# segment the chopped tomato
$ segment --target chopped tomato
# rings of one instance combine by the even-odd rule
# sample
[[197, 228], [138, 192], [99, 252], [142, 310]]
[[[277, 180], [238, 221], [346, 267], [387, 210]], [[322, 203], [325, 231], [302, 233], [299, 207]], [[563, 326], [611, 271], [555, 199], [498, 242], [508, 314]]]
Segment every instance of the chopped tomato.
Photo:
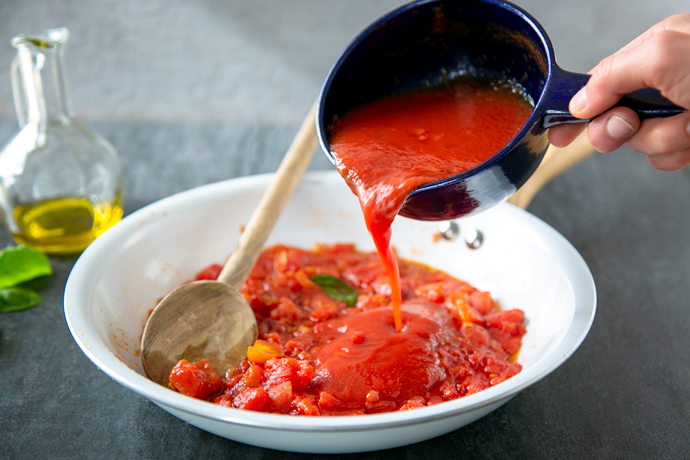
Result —
[[265, 389], [258, 387], [260, 388], [250, 388], [246, 389], [236, 397], [233, 400], [232, 407], [239, 409], [243, 409], [256, 411], [260, 411], [266, 404], [269, 398], [268, 394]]
[[272, 412], [289, 413], [289, 412], [293, 398], [292, 385], [290, 381], [286, 381], [279, 384], [269, 387], [268, 391], [269, 397], [269, 408]]
[[215, 372], [206, 358], [194, 363], [190, 363], [183, 359], [172, 369], [169, 378], [171, 386], [179, 392], [188, 396], [200, 399], [206, 399], [220, 390], [222, 386], [222, 382], [219, 376]]
[[218, 264], [214, 264], [209, 266], [197, 274], [196, 279], [197, 281], [204, 280], [217, 280], [217, 279], [221, 272], [223, 267]]
[[[389, 277], [376, 253], [360, 253], [351, 245], [320, 246], [311, 252], [280, 245], [264, 250], [241, 291], [253, 309], [259, 326], [259, 337], [247, 351], [247, 357], [236, 368], [226, 370], [222, 381], [205, 360], [194, 363], [182, 361], [171, 372], [170, 385], [182, 393], [231, 408], [284, 414], [334, 416], [370, 414], [420, 408], [461, 397], [501, 383], [520, 372], [521, 367], [515, 360], [525, 330], [523, 313], [518, 310], [499, 311], [489, 292], [479, 291], [467, 283], [432, 268], [403, 260], [399, 261], [403, 294], [402, 315], [403, 330], [397, 333], [392, 320], [390, 290], [383, 292]], [[314, 274], [328, 274], [351, 285], [357, 293], [357, 303], [352, 307], [328, 294], [327, 290], [310, 279]], [[209, 278], [220, 266], [203, 271]]]
[[313, 367], [307, 362], [291, 358], [272, 358], [265, 363], [264, 374], [266, 378], [267, 385], [274, 385], [289, 381], [294, 390], [305, 390], [309, 384], [314, 373]]

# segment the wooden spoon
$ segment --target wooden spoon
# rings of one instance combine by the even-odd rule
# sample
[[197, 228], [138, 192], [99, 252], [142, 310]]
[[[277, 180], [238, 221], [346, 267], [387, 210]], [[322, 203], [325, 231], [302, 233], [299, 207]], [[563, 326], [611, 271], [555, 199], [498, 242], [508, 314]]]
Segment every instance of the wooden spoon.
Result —
[[156, 306], [146, 324], [141, 341], [141, 358], [145, 373], [151, 380], [168, 387], [170, 370], [182, 359], [192, 362], [206, 357], [217, 372], [223, 374], [228, 368], [235, 367], [246, 355], [247, 347], [253, 345], [257, 337], [257, 326], [253, 311], [239, 291], [254, 265], [262, 248], [280, 213], [309, 163], [317, 144], [315, 128], [315, 105], [304, 121], [277, 172], [275, 180], [267, 190], [240, 238], [237, 246], [226, 263], [217, 281], [203, 281], [186, 284], [171, 292]]

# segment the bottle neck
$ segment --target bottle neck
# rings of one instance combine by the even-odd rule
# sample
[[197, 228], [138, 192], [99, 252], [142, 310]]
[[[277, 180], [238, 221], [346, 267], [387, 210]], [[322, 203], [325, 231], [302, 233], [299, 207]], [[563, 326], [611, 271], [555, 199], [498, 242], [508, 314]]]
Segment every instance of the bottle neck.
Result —
[[66, 124], [70, 122], [72, 117], [72, 111], [64, 69], [62, 48], [58, 46], [48, 47], [37, 47], [31, 44], [24, 46], [18, 46], [18, 52], [13, 65], [13, 90], [18, 121], [20, 128], [29, 123], [34, 123], [42, 127], [55, 122]]

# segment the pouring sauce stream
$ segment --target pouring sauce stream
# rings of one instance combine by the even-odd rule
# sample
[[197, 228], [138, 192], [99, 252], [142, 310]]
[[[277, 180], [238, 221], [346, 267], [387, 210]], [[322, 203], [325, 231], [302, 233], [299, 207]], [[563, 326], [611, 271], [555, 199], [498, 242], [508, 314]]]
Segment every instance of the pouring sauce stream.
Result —
[[403, 327], [400, 310], [402, 296], [396, 255], [391, 246], [391, 225], [408, 195], [423, 184], [462, 173], [490, 158], [513, 138], [528, 119], [533, 109], [532, 103], [518, 84], [504, 80], [486, 81], [460, 80], [442, 88], [426, 89], [383, 98], [355, 108], [333, 122], [331, 129], [330, 146], [335, 158], [337, 169], [359, 199], [367, 226], [389, 275], [395, 328], [399, 332]]

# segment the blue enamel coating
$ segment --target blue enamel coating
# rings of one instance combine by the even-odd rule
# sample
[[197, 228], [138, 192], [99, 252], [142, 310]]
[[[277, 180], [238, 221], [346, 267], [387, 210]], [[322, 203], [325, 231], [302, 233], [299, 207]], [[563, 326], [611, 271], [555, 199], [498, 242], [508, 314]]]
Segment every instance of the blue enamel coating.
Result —
[[[511, 195], [529, 178], [539, 165], [548, 146], [545, 130], [554, 124], [589, 121], [574, 118], [568, 111], [568, 104], [573, 95], [586, 84], [589, 76], [565, 71], [556, 64], [552, 45], [546, 33], [536, 20], [520, 8], [507, 2], [491, 0], [421, 0], [403, 6], [383, 16], [358, 35], [339, 56], [331, 68], [323, 84], [317, 103], [316, 127], [320, 143], [327, 156], [334, 162], [328, 141], [328, 129], [335, 119], [355, 107], [387, 95], [410, 90], [441, 85], [452, 79], [465, 76], [479, 78], [504, 77], [519, 82], [533, 100], [535, 108], [531, 116], [516, 136], [502, 149], [480, 165], [454, 176], [426, 184], [413, 191], [407, 198], [399, 214], [419, 220], [446, 220], [480, 212], [503, 201]], [[685, 110], [675, 106], [651, 89], [627, 95], [619, 105], [631, 106], [643, 118], [676, 114]]]

